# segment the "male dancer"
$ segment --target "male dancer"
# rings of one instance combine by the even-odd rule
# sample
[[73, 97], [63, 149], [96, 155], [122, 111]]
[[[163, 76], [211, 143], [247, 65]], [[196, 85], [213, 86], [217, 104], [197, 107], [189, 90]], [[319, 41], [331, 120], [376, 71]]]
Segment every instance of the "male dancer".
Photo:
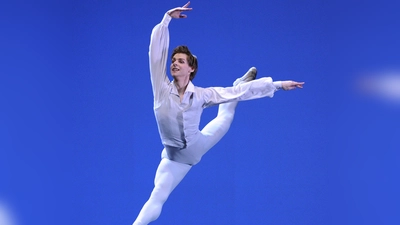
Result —
[[[143, 207], [133, 225], [145, 225], [157, 219], [161, 212], [162, 206], [170, 194], [185, 176], [193, 165], [197, 164], [203, 155], [221, 139], [227, 132], [232, 122], [238, 101], [250, 100], [265, 97], [272, 97], [278, 89], [290, 90], [303, 87], [304, 82], [286, 81], [273, 82], [271, 77], [266, 77], [255, 80], [257, 70], [253, 67], [243, 76], [235, 81], [233, 86], [224, 88], [220, 87], [203, 88], [194, 86], [192, 81], [197, 71], [197, 59], [186, 46], [179, 46], [172, 52], [170, 70], [173, 80], [169, 81], [166, 71], [166, 66], [169, 43], [169, 36], [168, 25], [172, 18], [187, 18], [182, 12], [191, 10], [188, 3], [183, 6], [169, 10], [164, 16], [160, 24], [156, 25], [152, 31], [149, 51], [150, 69], [154, 100], [154, 109], [159, 131], [164, 148], [162, 152], [162, 158], [155, 175], [155, 185], [150, 197]], [[200, 131], [199, 128], [200, 118], [203, 108], [219, 104], [218, 115]]]

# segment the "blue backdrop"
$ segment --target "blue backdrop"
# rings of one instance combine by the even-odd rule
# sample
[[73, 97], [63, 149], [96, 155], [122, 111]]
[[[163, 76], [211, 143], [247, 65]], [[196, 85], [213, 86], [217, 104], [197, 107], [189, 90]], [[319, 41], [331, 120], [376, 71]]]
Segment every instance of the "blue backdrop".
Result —
[[[188, 45], [199, 60], [199, 70], [194, 82], [197, 86], [228, 86], [252, 66], [258, 67], [258, 77], [271, 76], [275, 80], [291, 79], [306, 82], [304, 89], [287, 92], [279, 90], [272, 99], [262, 99], [239, 103], [231, 130], [190, 172], [172, 194], [156, 224], [399, 224], [399, 170], [400, 159], [399, 78], [399, 20], [395, 1], [276, 1], [257, 0], [215, 1], [192, 1], [188, 19], [172, 20], [169, 27], [171, 36], [170, 51], [177, 45]], [[106, 1], [83, 0], [79, 1], [47, 1], [0, 3], [3, 34], [0, 97], [0, 141], [0, 206], [22, 224], [131, 224], [149, 196], [162, 148], [153, 112], [153, 99], [149, 75], [148, 48], [152, 28], [159, 23], [167, 10], [186, 4], [182, 1], [136, 0]], [[217, 107], [204, 110], [201, 127], [217, 115]]]

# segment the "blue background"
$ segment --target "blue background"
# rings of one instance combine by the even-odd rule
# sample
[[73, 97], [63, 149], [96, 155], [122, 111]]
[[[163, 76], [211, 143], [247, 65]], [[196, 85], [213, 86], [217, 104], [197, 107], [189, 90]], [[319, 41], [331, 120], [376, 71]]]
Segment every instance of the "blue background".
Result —
[[[179, 45], [187, 45], [199, 60], [199, 71], [193, 83], [198, 86], [229, 86], [252, 66], [258, 67], [258, 77], [269, 76], [276, 80], [306, 81], [304, 89], [287, 92], [278, 91], [272, 99], [262, 99], [239, 103], [231, 130], [189, 173], [172, 194], [155, 224], [396, 224], [400, 221], [399, 209], [399, 140], [400, 135], [399, 100], [380, 97], [387, 88], [376, 88], [371, 92], [359, 90], [359, 83], [371, 76], [378, 82], [394, 70], [390, 81], [398, 92], [400, 25], [396, 1], [263, 1], [259, 0], [213, 1], [192, 1], [188, 19], [172, 20], [170, 24], [170, 50]], [[167, 10], [186, 3], [179, 1], [136, 0], [114, 1], [81, 0], [77, 1], [46, 1], [1, 3], [2, 53], [0, 92], [1, 109], [0, 114], [0, 201], [21, 224], [131, 224], [149, 196], [162, 148], [152, 107], [153, 99], [149, 77], [148, 48], [152, 28], [159, 23]], [[217, 107], [204, 110], [201, 127], [217, 115]]]

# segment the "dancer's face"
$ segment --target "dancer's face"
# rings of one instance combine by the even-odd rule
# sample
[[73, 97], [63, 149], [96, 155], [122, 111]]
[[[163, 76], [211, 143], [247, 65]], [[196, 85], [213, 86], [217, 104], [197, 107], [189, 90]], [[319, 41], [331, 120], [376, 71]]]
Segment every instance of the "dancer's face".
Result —
[[177, 77], [186, 77], [184, 76], [190, 77], [191, 72], [195, 71], [190, 67], [187, 60], [187, 55], [182, 53], [176, 53], [172, 58], [172, 62], [170, 67], [171, 73], [171, 74], [174, 78]]

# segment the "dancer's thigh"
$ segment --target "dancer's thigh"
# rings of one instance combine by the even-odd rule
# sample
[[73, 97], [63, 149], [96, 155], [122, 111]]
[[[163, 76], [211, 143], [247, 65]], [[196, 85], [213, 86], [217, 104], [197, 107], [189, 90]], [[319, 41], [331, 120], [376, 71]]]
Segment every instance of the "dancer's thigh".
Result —
[[201, 146], [204, 150], [208, 151], [210, 149], [221, 140], [224, 135], [226, 134], [229, 129], [230, 124], [226, 124], [222, 121], [219, 121], [217, 117], [209, 123], [203, 128], [201, 132], [203, 137], [201, 139]]
[[219, 105], [218, 114], [216, 118], [215, 118], [206, 125], [201, 131], [202, 135], [204, 136], [204, 140], [203, 142], [204, 148], [209, 150], [211, 148], [222, 139], [222, 137], [226, 134], [229, 129], [234, 117], [236, 107], [238, 103], [239, 102], [229, 102], [231, 103], [226, 103]]
[[191, 166], [183, 163], [175, 162], [166, 158], [163, 158], [160, 163], [157, 170], [154, 182], [156, 188], [159, 188], [168, 192], [172, 192], [175, 187], [176, 187], [189, 171], [191, 168]]

